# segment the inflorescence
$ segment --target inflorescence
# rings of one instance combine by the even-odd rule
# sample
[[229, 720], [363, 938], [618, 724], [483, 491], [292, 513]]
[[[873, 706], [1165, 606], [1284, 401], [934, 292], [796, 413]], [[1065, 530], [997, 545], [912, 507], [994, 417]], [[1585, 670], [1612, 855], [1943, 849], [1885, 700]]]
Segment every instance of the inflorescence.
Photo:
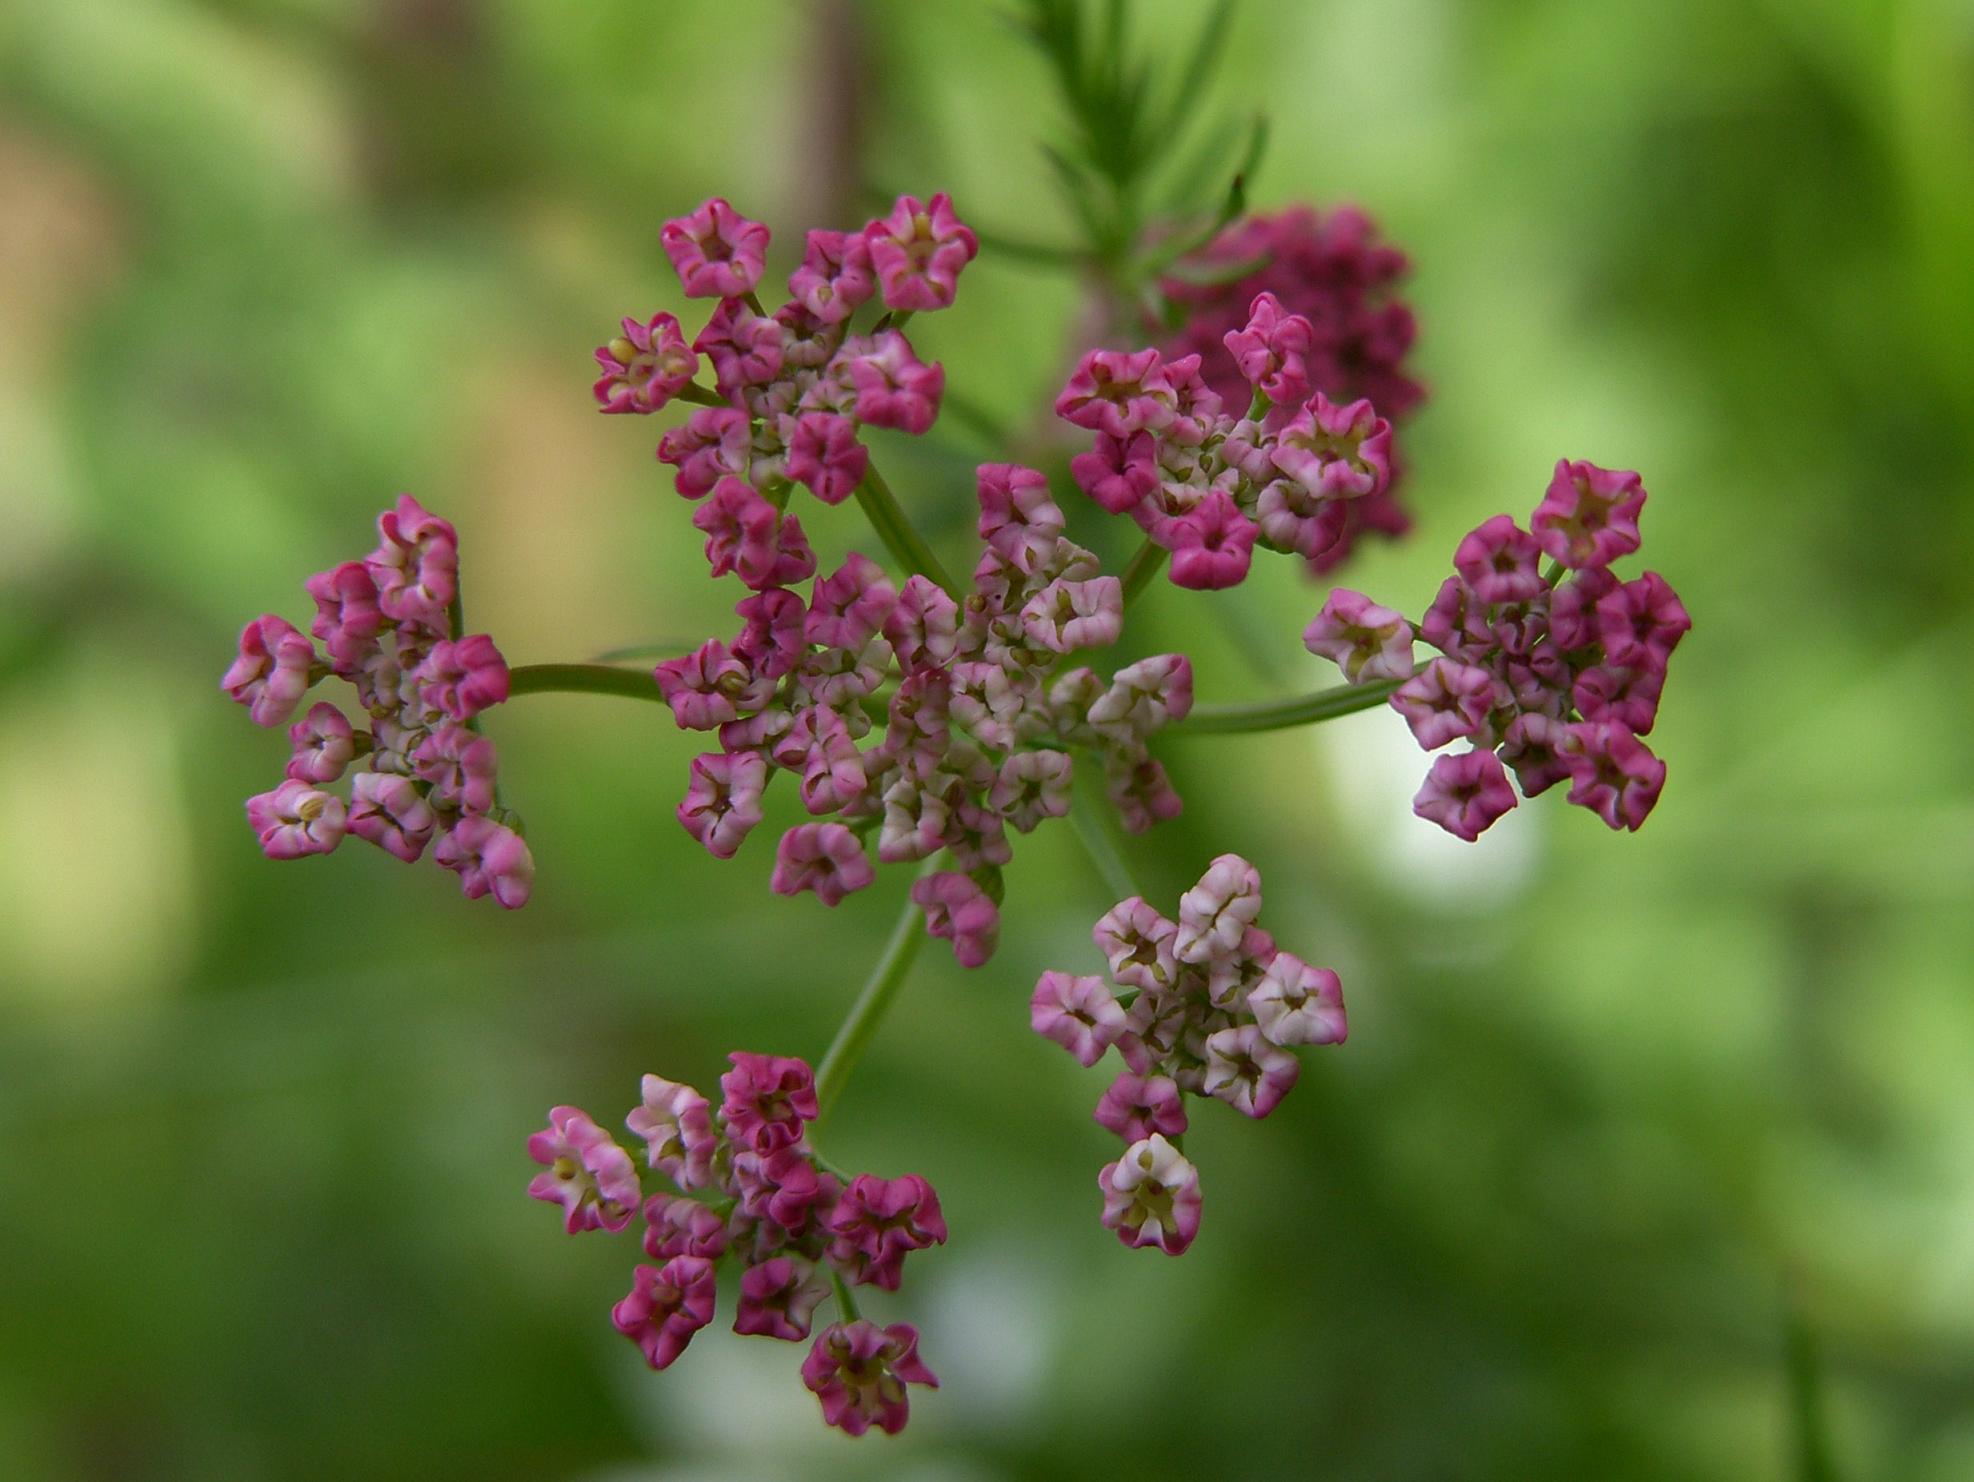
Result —
[[[326, 853], [352, 833], [408, 861], [426, 852], [507, 908], [527, 901], [535, 870], [477, 717], [514, 694], [565, 687], [662, 699], [679, 726], [718, 741], [691, 762], [679, 822], [714, 857], [732, 858], [765, 815], [764, 793], [785, 772], [809, 818], [781, 834], [770, 888], [834, 904], [873, 883], [877, 864], [918, 863], [906, 918], [815, 1077], [801, 1059], [736, 1052], [717, 1107], [689, 1086], [648, 1075], [624, 1126], [645, 1144], [644, 1167], [581, 1110], [558, 1106], [527, 1148], [542, 1169], [529, 1192], [561, 1206], [569, 1233], [641, 1226], [647, 1257], [611, 1316], [655, 1368], [667, 1368], [714, 1315], [719, 1268], [737, 1267], [736, 1332], [803, 1341], [822, 1301], [836, 1306], [800, 1368], [828, 1423], [855, 1434], [905, 1425], [908, 1385], [935, 1386], [912, 1325], [864, 1320], [852, 1289], [898, 1290], [906, 1254], [947, 1240], [938, 1198], [925, 1178], [842, 1174], [813, 1145], [813, 1129], [908, 968], [919, 931], [947, 940], [962, 966], [980, 968], [995, 952], [1012, 837], [1071, 813], [1076, 767], [1101, 775], [1104, 806], [1133, 833], [1178, 813], [1181, 803], [1149, 741], [1168, 725], [1245, 730], [1328, 718], [1389, 700], [1427, 751], [1468, 743], [1433, 760], [1414, 811], [1469, 841], [1517, 803], [1560, 782], [1614, 828], [1637, 829], [1658, 799], [1666, 769], [1647, 747], [1671, 653], [1692, 623], [1656, 572], [1623, 581], [1610, 566], [1639, 549], [1640, 476], [1564, 460], [1525, 529], [1503, 514], [1468, 534], [1437, 597], [1418, 622], [1349, 588], [1330, 591], [1303, 642], [1340, 666], [1348, 685], [1298, 702], [1195, 712], [1189, 658], [1165, 653], [1105, 672], [1078, 660], [1119, 642], [1129, 600], [1167, 557], [1174, 584], [1216, 590], [1244, 580], [1258, 545], [1326, 571], [1364, 530], [1403, 531], [1391, 424], [1423, 394], [1403, 366], [1414, 323], [1392, 289], [1406, 262], [1357, 211], [1295, 211], [1238, 222], [1181, 265], [1163, 291], [1192, 317], [1164, 347], [1091, 349], [1077, 363], [1054, 409], [1089, 438], [1068, 460], [1069, 476], [1102, 509], [1132, 518], [1148, 541], [1121, 577], [1069, 536], [1046, 471], [1007, 461], [976, 469], [978, 558], [967, 585], [950, 578], [872, 463], [866, 428], [925, 434], [939, 415], [945, 371], [919, 359], [905, 330], [914, 315], [948, 308], [980, 243], [942, 195], [906, 198], [858, 232], [811, 231], [778, 309], [759, 300], [771, 234], [718, 198], [665, 225], [660, 240], [688, 296], [717, 301], [692, 340], [672, 314], [627, 319], [597, 354], [596, 401], [607, 414], [650, 414], [681, 400], [693, 410], [658, 441], [715, 576], [740, 580], [739, 631], [640, 673], [592, 664], [509, 669], [490, 637], [463, 633], [455, 529], [406, 495], [380, 517], [377, 550], [311, 578], [312, 637], [272, 614], [248, 624], [222, 687], [263, 726], [287, 725], [311, 688], [333, 675], [354, 688], [359, 718], [321, 700], [291, 724], [287, 779], [246, 806], [270, 858]], [[1099, 1174], [1103, 1221], [1126, 1245], [1183, 1253], [1200, 1227], [1200, 1176], [1182, 1152], [1189, 1095], [1266, 1117], [1298, 1080], [1298, 1047], [1342, 1043], [1347, 1029], [1338, 975], [1281, 950], [1259, 925], [1260, 875], [1239, 855], [1219, 855], [1169, 919], [1132, 894], [1094, 929], [1109, 977], [1045, 972], [1030, 999], [1031, 1026], [1089, 1067], [1113, 1050], [1123, 1063], [1094, 1114], [1126, 1146]], [[798, 485], [827, 507], [856, 499], [899, 573], [858, 552], [823, 574], [790, 501]], [[1129, 870], [1090, 843], [1107, 878]], [[359, 762], [347, 800], [328, 788]]]
[[[352, 685], [364, 724], [356, 724], [332, 702], [319, 701], [287, 730], [293, 751], [282, 784], [247, 801], [247, 817], [268, 857], [281, 860], [332, 852], [347, 834], [365, 839], [405, 862], [415, 862], [431, 844], [434, 860], [457, 873], [468, 898], [490, 895], [505, 908], [526, 904], [535, 870], [518, 818], [500, 803], [493, 742], [478, 731], [478, 714], [509, 696], [509, 669], [489, 636], [459, 632], [457, 537], [453, 526], [406, 495], [378, 517], [379, 545], [371, 554], [308, 578], [306, 589], [318, 608], [308, 637], [277, 615], [265, 614], [248, 624], [221, 686], [264, 727], [282, 726], [313, 687], [332, 675]], [[360, 759], [347, 800], [327, 789]]]
[[806, 1132], [819, 1113], [811, 1067], [797, 1058], [735, 1052], [717, 1110], [694, 1088], [647, 1074], [625, 1125], [644, 1145], [653, 1193], [631, 1154], [579, 1108], [552, 1109], [547, 1128], [528, 1139], [528, 1154], [545, 1168], [528, 1187], [533, 1197], [562, 1206], [567, 1233], [621, 1232], [641, 1217], [647, 1263], [634, 1267], [631, 1291], [612, 1308], [612, 1320], [657, 1371], [669, 1367], [715, 1314], [717, 1273], [729, 1262], [739, 1270], [734, 1332], [796, 1342], [809, 1338], [815, 1309], [835, 1291], [845, 1316], [818, 1334], [800, 1370], [829, 1424], [860, 1435], [873, 1425], [895, 1434], [908, 1418], [907, 1383], [935, 1387], [938, 1381], [917, 1355], [917, 1329], [903, 1322], [882, 1328], [856, 1315], [845, 1285], [897, 1292], [906, 1256], [948, 1238], [937, 1195], [924, 1177], [839, 1176], [820, 1159]]
[[1188, 1124], [1185, 1095], [1209, 1095], [1254, 1120], [1268, 1116], [1294, 1086], [1301, 1070], [1295, 1047], [1343, 1043], [1347, 1029], [1339, 977], [1279, 949], [1256, 922], [1262, 903], [1259, 873], [1244, 858], [1221, 855], [1181, 898], [1176, 923], [1136, 896], [1117, 904], [1093, 928], [1094, 941], [1109, 963], [1110, 978], [1053, 971], [1042, 974], [1031, 999], [1031, 1027], [1068, 1050], [1087, 1069], [1113, 1049], [1125, 1065], [1096, 1103], [1095, 1120], [1126, 1143], [1123, 1154], [1099, 1173], [1104, 1222], [1127, 1247], [1155, 1247], [1175, 1257], [1189, 1247], [1198, 1231], [1202, 1203], [1197, 1171], [1181, 1151]]

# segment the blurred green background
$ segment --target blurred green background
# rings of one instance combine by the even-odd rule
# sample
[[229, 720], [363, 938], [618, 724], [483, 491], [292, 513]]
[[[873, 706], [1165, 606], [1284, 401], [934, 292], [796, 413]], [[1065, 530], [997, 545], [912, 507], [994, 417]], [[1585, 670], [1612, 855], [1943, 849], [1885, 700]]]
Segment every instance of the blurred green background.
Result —
[[[899, 1441], [848, 1442], [819, 1426], [792, 1349], [709, 1330], [660, 1377], [608, 1325], [633, 1255], [628, 1241], [570, 1240], [524, 1189], [523, 1138], [560, 1099], [618, 1118], [647, 1068], [709, 1085], [735, 1045], [818, 1055], [899, 907], [902, 871], [835, 911], [767, 894], [768, 833], [724, 866], [699, 852], [670, 816], [695, 749], [659, 706], [532, 696], [489, 718], [541, 868], [535, 903], [510, 916], [366, 848], [284, 867], [262, 861], [239, 814], [284, 758], [215, 688], [242, 620], [266, 608], [305, 618], [304, 575], [369, 548], [371, 517], [403, 488], [458, 522], [473, 617], [520, 663], [732, 627], [642, 423], [594, 415], [588, 354], [619, 314], [682, 307], [655, 243], [660, 221], [719, 191], [778, 231], [863, 220], [855, 179], [951, 191], [970, 220], [1033, 237], [1063, 228], [1034, 146], [1056, 119], [1043, 68], [990, 4], [401, 0], [21, 0], [0, 10], [0, 1129], [0, 1477], [41, 1479], [1006, 1477], [1963, 1479], [1974, 1475], [1974, 686], [1974, 10], [1955, 0], [1249, 0], [1210, 102], [1275, 121], [1255, 203], [1360, 200], [1413, 255], [1428, 406], [1409, 429], [1414, 537], [1365, 550], [1342, 579], [1418, 611], [1479, 518], [1531, 508], [1559, 454], [1645, 471], [1647, 548], [1695, 614], [1652, 743], [1672, 769], [1658, 814], [1634, 839], [1550, 797], [1463, 848], [1408, 812], [1423, 760], [1387, 711], [1304, 732], [1165, 744], [1188, 809], [1135, 857], [1168, 899], [1224, 848], [1258, 862], [1283, 945], [1344, 972], [1354, 1032], [1264, 1125], [1203, 1111], [1190, 1144], [1208, 1195], [1202, 1239], [1181, 1262], [1123, 1250], [1097, 1223], [1098, 1077], [1029, 1034], [1024, 1000], [1040, 967], [1094, 967], [1086, 929], [1108, 900], [1060, 826], [1020, 849], [1000, 956], [971, 976], [931, 949], [846, 1095], [829, 1140], [839, 1162], [935, 1179], [955, 1234], [880, 1315], [917, 1321], [942, 1379]], [[1056, 388], [1079, 311], [1073, 283], [984, 254], [953, 311], [913, 329], [958, 392], [1026, 427]], [[1296, 640], [1321, 594], [1275, 560], [1232, 597], [1152, 590], [1133, 642], [1194, 653], [1203, 699], [1272, 695], [1335, 682]], [[966, 523], [972, 435], [949, 417], [925, 449], [886, 448], [903, 499], [947, 536]], [[1140, 40], [1175, 49], [1200, 7], [1145, 0]], [[865, 538], [850, 507], [806, 520], [827, 556]]]

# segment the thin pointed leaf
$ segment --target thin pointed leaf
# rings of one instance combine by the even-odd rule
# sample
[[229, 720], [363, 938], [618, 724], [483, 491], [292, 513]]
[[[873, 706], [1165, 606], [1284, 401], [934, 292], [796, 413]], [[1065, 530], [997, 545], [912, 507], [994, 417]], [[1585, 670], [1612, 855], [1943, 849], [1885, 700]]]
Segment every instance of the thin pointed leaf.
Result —
[[1223, 52], [1236, 0], [1219, 0], [1202, 25], [1183, 66], [1177, 75], [1174, 92], [1159, 118], [1158, 131], [1165, 141], [1174, 140], [1184, 128], [1198, 97], [1206, 88]]

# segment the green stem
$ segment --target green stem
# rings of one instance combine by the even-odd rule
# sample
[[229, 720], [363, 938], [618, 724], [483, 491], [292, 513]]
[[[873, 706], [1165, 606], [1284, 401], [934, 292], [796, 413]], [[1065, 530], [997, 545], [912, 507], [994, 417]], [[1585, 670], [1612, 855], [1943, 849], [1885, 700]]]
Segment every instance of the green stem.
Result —
[[1168, 552], [1148, 537], [1129, 560], [1121, 575], [1122, 601], [1127, 606], [1133, 601], [1164, 567]]
[[1111, 831], [1110, 804], [1092, 770], [1099, 764], [1094, 754], [1086, 753], [1076, 760], [1073, 775], [1075, 798], [1068, 817], [1073, 832], [1115, 902], [1143, 894]]
[[834, 1299], [842, 1321], [846, 1323], [854, 1323], [860, 1320], [861, 1315], [855, 1299], [839, 1273], [832, 1269], [830, 1273]]
[[925, 934], [924, 916], [916, 904], [908, 900], [877, 964], [824, 1055], [816, 1075], [818, 1113], [815, 1126], [819, 1128], [905, 980]]
[[1287, 699], [1220, 705], [1197, 705], [1186, 719], [1170, 728], [1169, 735], [1229, 734], [1275, 730], [1330, 720], [1378, 707], [1403, 683], [1398, 680], [1381, 680], [1361, 684], [1340, 686]]
[[606, 694], [662, 702], [662, 696], [649, 670], [632, 670], [597, 664], [535, 664], [515, 667], [509, 671], [509, 697], [533, 693], [557, 692]]
[[921, 534], [908, 518], [873, 463], [855, 490], [857, 501], [876, 532], [897, 561], [909, 572], [925, 574], [958, 601], [964, 602], [965, 594], [947, 573]]
[[726, 407], [732, 404], [715, 391], [694, 383], [688, 385], [677, 393], [678, 400], [714, 407]]

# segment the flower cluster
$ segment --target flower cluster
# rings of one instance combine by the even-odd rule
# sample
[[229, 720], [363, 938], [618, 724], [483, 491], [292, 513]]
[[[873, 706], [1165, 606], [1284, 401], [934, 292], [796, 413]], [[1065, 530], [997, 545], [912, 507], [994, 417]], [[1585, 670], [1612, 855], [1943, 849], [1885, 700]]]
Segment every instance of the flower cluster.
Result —
[[[529, 1184], [532, 1197], [561, 1205], [567, 1232], [622, 1231], [641, 1216], [647, 1263], [635, 1267], [631, 1291], [612, 1309], [613, 1324], [637, 1345], [654, 1370], [668, 1367], [715, 1314], [717, 1270], [730, 1259], [740, 1270], [734, 1332], [794, 1341], [809, 1337], [814, 1311], [838, 1282], [896, 1292], [907, 1254], [946, 1241], [947, 1228], [933, 1187], [916, 1174], [889, 1180], [862, 1173], [845, 1181], [824, 1164], [806, 1138], [819, 1107], [810, 1066], [797, 1058], [735, 1052], [717, 1110], [694, 1088], [647, 1074], [625, 1125], [642, 1143], [658, 1189], [646, 1197], [643, 1177], [631, 1154], [582, 1111], [565, 1105], [551, 1110], [547, 1129], [528, 1139], [528, 1154], [545, 1169]], [[844, 1320], [822, 1330], [801, 1367], [803, 1382], [818, 1396], [826, 1422], [855, 1435], [875, 1426], [895, 1434], [907, 1420], [906, 1384], [936, 1387], [937, 1380], [918, 1356], [916, 1328], [868, 1322], [839, 1294]]]
[[[796, 774], [801, 802], [819, 821], [795, 825], [780, 840], [771, 888], [784, 895], [813, 890], [829, 906], [873, 881], [868, 836], [881, 863], [925, 860], [945, 850], [952, 866], [919, 879], [912, 896], [966, 967], [991, 957], [999, 930], [1000, 868], [1013, 857], [1008, 831], [1025, 832], [1069, 810], [1074, 747], [1102, 759], [1111, 799], [1133, 831], [1178, 812], [1179, 800], [1145, 742], [1152, 733], [1191, 709], [1192, 669], [1182, 655], [1160, 655], [1120, 669], [1107, 684], [1086, 666], [1058, 672], [1067, 655], [1116, 641], [1123, 617], [1121, 585], [1088, 551], [1063, 537], [1064, 518], [1038, 471], [1005, 463], [978, 469], [979, 531], [985, 547], [964, 606], [922, 574], [895, 588], [872, 561], [854, 554], [803, 597], [783, 586], [767, 586], [740, 602], [741, 632], [655, 667], [655, 678], [680, 727], [718, 733], [721, 750], [695, 758], [678, 818], [712, 854], [729, 858], [763, 817], [762, 794], [777, 769]], [[881, 740], [858, 747], [879, 723]]]
[[[796, 516], [783, 512], [791, 485], [801, 484], [825, 504], [838, 505], [864, 481], [870, 458], [859, 437], [864, 426], [924, 434], [936, 419], [943, 388], [943, 368], [920, 362], [901, 326], [912, 314], [951, 306], [960, 272], [978, 251], [974, 234], [954, 215], [949, 197], [937, 193], [928, 204], [908, 195], [860, 232], [809, 231], [803, 260], [788, 279], [790, 300], [768, 314], [755, 292], [764, 270], [770, 231], [716, 198], [664, 226], [661, 241], [688, 295], [720, 300], [691, 344], [671, 314], [622, 321], [622, 333], [595, 352], [602, 373], [593, 390], [605, 413], [651, 413], [682, 395], [705, 402], [662, 438], [657, 457], [675, 469], [675, 487], [685, 498], [705, 501], [694, 514], [715, 576], [733, 572], [755, 590], [788, 585], [814, 574], [815, 560]], [[875, 296], [886, 311], [863, 332], [852, 332], [855, 315]], [[711, 366], [717, 392], [694, 386], [702, 356]]]
[[1221, 398], [1202, 378], [1198, 353], [1167, 361], [1157, 350], [1094, 350], [1082, 358], [1055, 404], [1058, 417], [1094, 433], [1093, 447], [1071, 459], [1072, 474], [1084, 492], [1111, 514], [1129, 514], [1171, 558], [1170, 577], [1179, 586], [1200, 589], [1226, 588], [1245, 580], [1256, 544], [1318, 562], [1344, 538], [1353, 504], [1384, 492], [1391, 476], [1391, 428], [1366, 399], [1336, 403], [1312, 381], [1311, 353], [1318, 342], [1313, 325], [1265, 291], [1254, 299], [1247, 322], [1224, 337], [1251, 395], [1243, 416], [1224, 411]]
[[1181, 1254], [1197, 1234], [1201, 1209], [1198, 1172], [1179, 1150], [1188, 1125], [1184, 1094], [1209, 1095], [1256, 1119], [1267, 1116], [1295, 1084], [1301, 1068], [1293, 1047], [1342, 1043], [1348, 1031], [1338, 976], [1277, 948], [1271, 936], [1255, 924], [1262, 902], [1259, 874], [1249, 862], [1230, 853], [1214, 859], [1198, 883], [1181, 897], [1176, 923], [1136, 896], [1120, 903], [1096, 924], [1092, 936], [1110, 965], [1110, 977], [1044, 972], [1031, 999], [1031, 1026], [1089, 1067], [1114, 1048], [1125, 1066], [1098, 1101], [1094, 1118], [1128, 1146], [1099, 1176], [1104, 1222], [1127, 1245]]
[[[1246, 378], [1225, 337], [1246, 326], [1252, 301], [1264, 291], [1312, 327], [1302, 353], [1309, 384], [1338, 400], [1365, 397], [1397, 424], [1423, 399], [1424, 390], [1403, 365], [1417, 332], [1412, 310], [1396, 296], [1397, 285], [1410, 268], [1404, 253], [1380, 241], [1375, 223], [1360, 210], [1346, 205], [1322, 214], [1306, 206], [1271, 215], [1253, 215], [1233, 224], [1160, 284], [1166, 298], [1187, 315], [1179, 334], [1163, 348], [1171, 359], [1198, 353], [1205, 382], [1227, 402], [1246, 396]], [[1359, 533], [1369, 530], [1401, 535], [1411, 523], [1395, 500], [1400, 473], [1395, 460], [1389, 487], [1350, 504], [1341, 535], [1313, 564], [1322, 571], [1343, 558]]]
[[[287, 728], [293, 751], [282, 784], [247, 801], [246, 812], [266, 855], [279, 860], [329, 852], [351, 834], [410, 863], [429, 847], [436, 862], [457, 873], [469, 899], [491, 894], [504, 908], [521, 907], [531, 893], [534, 865], [516, 818], [498, 802], [494, 744], [477, 730], [477, 714], [509, 697], [509, 670], [490, 637], [457, 631], [457, 537], [453, 526], [404, 495], [378, 518], [378, 549], [309, 578], [305, 587], [317, 606], [309, 637], [278, 616], [266, 613], [247, 625], [221, 687], [265, 727], [286, 724], [311, 688], [333, 674], [351, 684], [362, 713], [359, 725], [333, 703], [318, 701]], [[327, 789], [360, 760], [347, 799]]]
[[1471, 749], [1437, 757], [1414, 804], [1415, 812], [1469, 842], [1517, 803], [1507, 768], [1530, 798], [1567, 779], [1570, 802], [1592, 809], [1613, 829], [1638, 829], [1661, 794], [1666, 768], [1640, 739], [1654, 724], [1670, 655], [1692, 623], [1674, 590], [1654, 571], [1624, 582], [1609, 570], [1610, 562], [1639, 550], [1645, 490], [1638, 474], [1564, 459], [1525, 531], [1506, 514], [1489, 519], [1460, 542], [1455, 567], [1415, 632], [1442, 655], [1414, 671], [1414, 626], [1400, 614], [1348, 589], [1335, 590], [1304, 634], [1309, 650], [1337, 661], [1350, 681], [1403, 680], [1389, 699], [1427, 751], [1465, 738]]

